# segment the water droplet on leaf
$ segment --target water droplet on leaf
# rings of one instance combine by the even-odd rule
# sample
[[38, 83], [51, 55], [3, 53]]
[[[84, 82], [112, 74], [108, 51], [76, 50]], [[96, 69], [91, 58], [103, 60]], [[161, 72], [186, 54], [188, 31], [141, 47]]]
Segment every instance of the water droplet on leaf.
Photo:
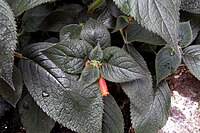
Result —
[[42, 94], [43, 97], [48, 97], [49, 95], [47, 92], [43, 91]]

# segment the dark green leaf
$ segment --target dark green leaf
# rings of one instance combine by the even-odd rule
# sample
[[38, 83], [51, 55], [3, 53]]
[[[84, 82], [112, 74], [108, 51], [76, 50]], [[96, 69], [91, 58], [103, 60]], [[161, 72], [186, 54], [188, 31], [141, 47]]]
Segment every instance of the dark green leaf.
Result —
[[26, 95], [20, 103], [19, 108], [19, 112], [23, 125], [28, 133], [50, 133], [55, 123], [47, 114], [42, 111], [42, 109], [38, 106], [30, 95]]
[[119, 83], [125, 82], [137, 79], [142, 77], [145, 76], [146, 73], [144, 72], [140, 66], [127, 52], [122, 49], [115, 47], [108, 47], [103, 51], [104, 55], [104, 61], [100, 69], [101, 70], [100, 74], [101, 72], [102, 77], [109, 81]]
[[149, 31], [140, 25], [136, 23], [138, 22], [133, 21], [135, 22], [130, 23], [127, 27], [127, 32], [126, 30], [127, 37], [127, 41], [130, 42], [139, 41], [137, 42], [142, 42], [150, 44], [161, 45], [166, 44], [166, 43], [161, 37], [154, 33]]
[[179, 17], [179, 12], [180, 0], [131, 0], [113, 0], [116, 4], [125, 14], [129, 15], [134, 18], [137, 22], [149, 30], [161, 36], [175, 51], [179, 56], [181, 56], [180, 49], [179, 51], [178, 45], [178, 41]]
[[27, 11], [28, 12], [25, 12], [22, 18], [22, 27], [25, 32], [33, 32], [37, 31], [40, 24], [49, 13], [51, 13], [52, 9], [53, 11], [53, 6], [49, 4], [44, 4], [37, 6], [37, 7]]
[[9, 103], [13, 106], [16, 107], [16, 105], [19, 100], [21, 96], [23, 87], [22, 76], [19, 70], [15, 67], [13, 69], [13, 74], [12, 74], [14, 86], [15, 87], [15, 91], [2, 79], [0, 77], [0, 95]]
[[162, 48], [158, 53], [156, 57], [156, 61], [155, 65], [156, 69], [156, 74], [157, 84], [168, 76], [175, 72], [177, 68], [178, 68], [181, 63], [181, 59], [178, 55], [177, 56], [174, 52], [170, 47], [166, 46], [167, 47]]
[[125, 28], [128, 24], [128, 19], [127, 21], [128, 17], [124, 16], [120, 16], [118, 17], [117, 18], [116, 25], [114, 30], [112, 31], [113, 33], [116, 32], [121, 29]]
[[110, 39], [110, 35], [105, 26], [101, 23], [93, 19], [89, 19], [86, 23], [81, 32], [81, 35], [82, 39], [86, 40], [89, 43], [94, 47], [99, 43], [102, 48], [103, 49], [109, 46], [110, 46], [111, 41]]
[[180, 40], [181, 38], [180, 42], [180, 46], [182, 47], [186, 47], [192, 43], [193, 39], [192, 29], [191, 28], [189, 20], [188, 22], [184, 22], [180, 24], [180, 38], [181, 36]]
[[118, 16], [123, 15], [124, 15], [117, 7], [113, 1], [114, 0], [106, 0], [107, 6], [109, 11], [113, 16], [117, 18]]
[[200, 14], [200, 1], [198, 0], [181, 0], [181, 7], [180, 7], [182, 10], [194, 13], [196, 13]]
[[83, 70], [81, 74], [81, 81], [83, 84], [84, 85], [90, 85], [97, 81], [98, 78], [100, 77], [99, 68], [95, 67], [91, 65], [87, 66], [83, 69]]
[[103, 97], [104, 102], [104, 106], [103, 123], [103, 128], [102, 126], [103, 130], [102, 133], [123, 133], [124, 131], [124, 123], [123, 116], [120, 109], [115, 100], [111, 95], [107, 95], [109, 96]]
[[69, 24], [76, 23], [76, 17], [78, 13], [79, 13], [82, 8], [82, 6], [78, 4], [68, 4], [63, 6], [62, 6], [57, 9], [51, 13], [40, 23], [39, 28], [40, 29], [44, 31], [58, 32], [62, 29], [61, 28]]
[[77, 132], [86, 133], [92, 132], [97, 133], [101, 132], [102, 119], [103, 113], [103, 104], [102, 97], [97, 84], [94, 84], [85, 88], [81, 86], [80, 82], [79, 82], [71, 75], [65, 73], [60, 69], [50, 60], [38, 50], [38, 51], [33, 46], [28, 48], [25, 53], [31, 53], [33, 54], [28, 54], [30, 59], [34, 61], [22, 60], [20, 62], [20, 67], [24, 78], [24, 82], [30, 93], [33, 98], [43, 111], [47, 113], [50, 117], [64, 126]]
[[89, 56], [90, 60], [94, 60], [101, 61], [103, 58], [103, 52], [99, 44], [97, 44], [97, 46], [91, 51]]
[[18, 16], [23, 13], [23, 12], [39, 5], [43, 3], [49, 2], [52, 1], [56, 1], [54, 0], [6, 0], [10, 5], [12, 7], [14, 14]]
[[80, 39], [80, 33], [82, 29], [83, 28], [79, 25], [75, 24], [72, 24], [65, 26], [61, 29], [59, 35], [61, 43], [62, 42], [66, 41], [70, 39]]
[[131, 102], [130, 106], [131, 110], [131, 118], [132, 126], [134, 127], [135, 133], [157, 133], [160, 128], [165, 125], [169, 115], [170, 101], [170, 91], [168, 86], [166, 82], [165, 81], [161, 82], [155, 90], [157, 91], [153, 94], [153, 89], [148, 87], [148, 85], [150, 81], [146, 79], [138, 79], [133, 81], [123, 84], [122, 85], [124, 91], [129, 97]]
[[2, 0], [0, 0], [0, 78], [3, 78], [13, 89], [14, 91], [14, 87], [12, 79], [12, 73], [14, 57], [13, 56], [15, 48], [16, 50], [17, 37], [15, 19], [13, 13], [11, 9], [8, 5], [7, 3]]
[[65, 72], [76, 74], [81, 73], [82, 70], [87, 60], [91, 50], [92, 50], [92, 46], [88, 43], [86, 41], [80, 40], [68, 40], [70, 41], [62, 42], [61, 42], [48, 49], [49, 50], [44, 51], [45, 55], [49, 58], [59, 67]]
[[3, 115], [4, 117], [4, 113], [9, 110], [12, 106], [3, 98], [0, 96], [0, 119]]
[[199, 80], [200, 80], [200, 45], [194, 45], [190, 46], [184, 49], [183, 54], [183, 60], [186, 65], [192, 74]]

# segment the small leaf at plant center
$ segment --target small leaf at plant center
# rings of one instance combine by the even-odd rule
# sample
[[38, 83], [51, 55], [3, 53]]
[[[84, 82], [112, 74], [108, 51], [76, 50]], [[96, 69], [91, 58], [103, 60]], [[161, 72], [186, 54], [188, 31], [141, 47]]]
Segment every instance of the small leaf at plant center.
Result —
[[94, 60], [101, 61], [103, 58], [103, 52], [99, 44], [97, 44], [97, 45], [90, 53], [90, 57], [89, 55], [90, 60]]

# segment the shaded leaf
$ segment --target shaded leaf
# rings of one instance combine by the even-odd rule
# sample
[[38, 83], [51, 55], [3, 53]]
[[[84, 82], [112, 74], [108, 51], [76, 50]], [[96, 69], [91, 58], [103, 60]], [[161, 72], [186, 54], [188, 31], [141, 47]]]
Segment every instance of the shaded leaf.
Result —
[[40, 24], [49, 13], [51, 13], [52, 9], [53, 11], [53, 6], [49, 4], [43, 4], [41, 5], [40, 5], [32, 9], [25, 12], [22, 18], [22, 27], [25, 32], [34, 32], [38, 30], [40, 29], [38, 28]]
[[44, 50], [45, 55], [49, 58], [59, 67], [65, 72], [76, 74], [81, 73], [86, 61], [88, 60], [90, 51], [92, 50], [92, 46], [88, 43], [86, 41], [80, 40], [69, 40], [69, 41], [57, 43], [57, 44], [50, 48], [45, 51]]
[[100, 72], [103, 78], [104, 78], [109, 81], [119, 83], [125, 82], [137, 79], [142, 77], [146, 74], [145, 73], [138, 64], [127, 52], [122, 49], [115, 47], [109, 47], [104, 50], [103, 49], [104, 57], [104, 61], [100, 69], [101, 70]]
[[[26, 50], [26, 54], [34, 61], [22, 60], [20, 62], [20, 67], [24, 78], [24, 82], [29, 91], [31, 95], [39, 106], [41, 107], [43, 111], [47, 113], [50, 117], [64, 126], [74, 131], [84, 133], [92, 132], [97, 133], [101, 132], [102, 119], [103, 111], [103, 103], [99, 88], [97, 84], [94, 84], [85, 88], [81, 86], [80, 82], [77, 81], [72, 75], [65, 73], [60, 69], [50, 60], [38, 50], [38, 51], [33, 46]], [[33, 54], [27, 54], [31, 52]]]
[[181, 0], [181, 6], [180, 7], [182, 10], [194, 13], [196, 13], [200, 14], [200, 1], [198, 0]]
[[0, 95], [9, 103], [13, 106], [16, 107], [16, 105], [21, 97], [22, 92], [23, 88], [22, 76], [19, 70], [17, 69], [19, 68], [14, 67], [13, 70], [13, 72], [12, 76], [15, 89], [15, 91], [2, 79], [0, 77]]
[[181, 63], [181, 58], [177, 55], [173, 51], [170, 47], [166, 46], [167, 47], [162, 48], [158, 53], [156, 57], [155, 68], [156, 66], [156, 74], [157, 84], [159, 83], [168, 76], [175, 72], [177, 68], [178, 68]]
[[186, 47], [192, 43], [193, 39], [192, 29], [191, 28], [189, 20], [188, 22], [184, 22], [180, 24], [180, 40], [181, 38], [180, 42], [180, 46], [182, 47]]
[[5, 112], [9, 110], [12, 106], [3, 98], [0, 96], [0, 119], [4, 114]]
[[200, 80], [200, 45], [194, 45], [190, 46], [184, 49], [183, 54], [183, 60], [186, 65], [191, 73], [199, 80]]
[[103, 52], [99, 44], [97, 44], [97, 46], [91, 51], [89, 56], [90, 60], [94, 60], [101, 61], [103, 58]]
[[122, 11], [126, 14], [129, 15], [135, 19], [140, 24], [149, 30], [161, 36], [175, 51], [180, 57], [182, 55], [181, 54], [178, 47], [178, 41], [179, 17], [179, 12], [180, 0], [167, 0], [169, 1], [163, 0], [114, 0], [114, 1], [121, 11]]
[[120, 109], [115, 100], [111, 95], [107, 95], [109, 96], [103, 97], [104, 105], [103, 123], [103, 128], [102, 126], [103, 130], [102, 133], [123, 133], [124, 131], [124, 123], [123, 116]]
[[127, 41], [130, 42], [135, 42], [135, 41], [147, 43], [149, 44], [162, 45], [164, 44], [165, 46], [166, 43], [161, 37], [154, 33], [149, 31], [140, 25], [136, 23], [138, 22], [133, 21], [133, 22], [128, 25], [127, 28], [126, 35], [127, 33]]
[[124, 91], [128, 96], [130, 99], [131, 105], [130, 103], [131, 113], [131, 119], [132, 125], [135, 131], [135, 133], [157, 133], [159, 129], [163, 126], [164, 126], [167, 120], [169, 115], [170, 101], [170, 91], [168, 86], [166, 82], [165, 81], [161, 82], [155, 90], [155, 93], [153, 93], [153, 89], [149, 88], [148, 84], [149, 80], [145, 79], [139, 79], [132, 81], [121, 85]]
[[99, 43], [102, 48], [103, 49], [109, 46], [110, 46], [111, 41], [110, 39], [110, 35], [105, 26], [101, 23], [95, 20], [90, 18], [86, 23], [81, 32], [81, 38], [85, 40], [89, 43], [94, 47]]
[[83, 69], [83, 70], [81, 74], [81, 83], [83, 83], [83, 85], [90, 85], [97, 81], [97, 80], [100, 76], [99, 69], [98, 68], [91, 65], [87, 66]]
[[118, 16], [123, 15], [124, 15], [117, 7], [113, 1], [114, 0], [106, 0], [106, 3], [109, 11], [113, 16], [117, 18]]
[[47, 114], [42, 111], [43, 110], [38, 106], [30, 95], [26, 95], [22, 100], [20, 103], [19, 108], [19, 112], [23, 125], [28, 133], [50, 133], [55, 123]]
[[113, 33], [116, 32], [121, 29], [125, 28], [128, 24], [128, 19], [127, 21], [128, 17], [124, 16], [120, 16], [118, 17], [117, 18], [115, 29], [111, 32]]
[[18, 16], [23, 13], [23, 12], [39, 5], [43, 3], [49, 2], [52, 1], [56, 1], [54, 0], [6, 0], [10, 5], [12, 8], [15, 15]]
[[16, 49], [17, 37], [16, 27], [15, 20], [13, 13], [11, 9], [8, 5], [7, 3], [2, 0], [0, 0], [0, 78], [3, 78], [12, 88], [14, 91], [14, 87], [12, 79], [12, 73], [14, 57], [14, 50]]
[[52, 12], [46, 17], [45, 18], [40, 24], [39, 27], [39, 29], [45, 31], [58, 32], [62, 29], [61, 28], [69, 24], [76, 23], [76, 17], [77, 15], [83, 7], [81, 5], [77, 4], [68, 4], [63, 6], [62, 6], [58, 8], [54, 11]]
[[62, 27], [62, 30], [61, 28], [59, 35], [61, 43], [62, 42], [66, 41], [70, 39], [80, 39], [80, 33], [82, 29], [83, 28], [79, 25], [75, 24], [72, 24]]

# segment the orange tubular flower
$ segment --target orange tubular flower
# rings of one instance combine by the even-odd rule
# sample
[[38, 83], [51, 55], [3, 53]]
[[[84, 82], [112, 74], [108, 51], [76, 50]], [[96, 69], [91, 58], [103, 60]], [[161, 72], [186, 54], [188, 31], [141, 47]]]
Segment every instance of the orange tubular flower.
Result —
[[107, 85], [105, 79], [102, 77], [100, 77], [98, 81], [102, 95], [103, 96], [107, 96], [109, 94]]

